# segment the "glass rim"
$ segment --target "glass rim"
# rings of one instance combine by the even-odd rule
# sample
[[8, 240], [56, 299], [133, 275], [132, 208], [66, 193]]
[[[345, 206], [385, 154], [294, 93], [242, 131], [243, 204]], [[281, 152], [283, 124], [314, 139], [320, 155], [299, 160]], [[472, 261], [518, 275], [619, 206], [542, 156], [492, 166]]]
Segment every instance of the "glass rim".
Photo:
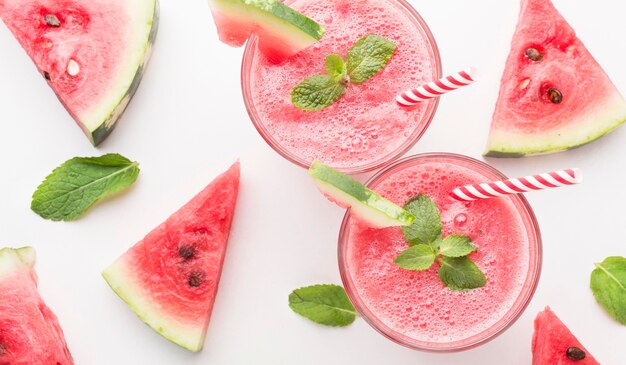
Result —
[[[249, 117], [257, 131], [270, 147], [285, 159], [298, 166], [309, 169], [311, 162], [303, 159], [295, 153], [290, 152], [274, 139], [265, 127], [252, 101], [251, 82], [251, 71], [252, 61], [257, 49], [258, 37], [253, 34], [249, 39], [245, 47], [241, 67], [241, 87], [244, 104]], [[347, 168], [336, 168], [344, 173], [355, 174], [369, 172], [379, 169], [396, 160], [405, 154], [419, 141], [431, 124], [438, 108], [440, 98], [435, 98], [430, 101], [426, 111], [420, 119], [420, 123], [425, 121], [422, 127], [415, 130], [397, 150], [387, 155], [381, 160], [377, 160], [364, 165]], [[386, 0], [392, 3], [397, 3], [412, 19], [413, 23], [424, 33], [431, 52], [434, 69], [433, 78], [438, 79], [442, 77], [442, 64], [439, 49], [432, 32], [423, 18], [407, 0]], [[290, 3], [294, 1], [285, 2]]]
[[[528, 232], [529, 237], [534, 237], [534, 256], [530, 258], [528, 271], [520, 293], [515, 300], [511, 308], [492, 326], [470, 337], [452, 342], [450, 346], [425, 346], [427, 342], [412, 340], [408, 337], [385, 326], [381, 326], [382, 322], [363, 304], [355, 288], [351, 285], [352, 281], [348, 272], [345, 257], [347, 235], [349, 231], [350, 209], [345, 214], [341, 224], [338, 241], [338, 262], [341, 279], [349, 299], [364, 320], [374, 329], [388, 339], [396, 343], [412, 349], [426, 352], [443, 353], [465, 351], [482, 345], [494, 339], [511, 327], [522, 315], [530, 303], [536, 291], [541, 274], [543, 257], [542, 238], [536, 217], [527, 199], [521, 194], [509, 195], [519, 203], [516, 207], [519, 213], [527, 218], [528, 223], [524, 223], [528, 231], [529, 227], [533, 232]], [[467, 162], [491, 173], [503, 179], [508, 179], [504, 174], [489, 164], [471, 157], [453, 153], [434, 152], [413, 155], [398, 160], [378, 172], [364, 183], [369, 187], [387, 175], [409, 163], [418, 160], [436, 158], [447, 158]], [[532, 243], [529, 239], [529, 250]]]

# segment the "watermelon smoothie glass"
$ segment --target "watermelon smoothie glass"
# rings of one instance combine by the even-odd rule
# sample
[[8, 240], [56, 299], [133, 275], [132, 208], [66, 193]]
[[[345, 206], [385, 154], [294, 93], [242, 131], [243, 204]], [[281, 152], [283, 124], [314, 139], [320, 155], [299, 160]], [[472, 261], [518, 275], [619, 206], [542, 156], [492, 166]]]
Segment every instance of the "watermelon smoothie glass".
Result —
[[[374, 170], [402, 155], [416, 143], [431, 122], [438, 104], [437, 98], [411, 108], [400, 107], [395, 101], [396, 95], [415, 86], [441, 77], [441, 64], [438, 49], [430, 30], [417, 12], [404, 0], [297, 0], [286, 3], [324, 26], [327, 31], [321, 41], [279, 65], [273, 64], [258, 49], [258, 42], [254, 37], [247, 43], [242, 68], [242, 87], [245, 104], [253, 124], [269, 145], [286, 159], [307, 168], [313, 160], [319, 160], [343, 172], [355, 173]], [[350, 84], [343, 98], [321, 111], [302, 111], [291, 103], [291, 90], [307, 77], [324, 72], [325, 57], [330, 54], [339, 54], [345, 58], [348, 51], [357, 40], [367, 34], [378, 34], [396, 43], [397, 47], [394, 55], [383, 71], [361, 85]]]
[[501, 173], [482, 162], [464, 156], [451, 154], [424, 154], [403, 159], [380, 172], [368, 182], [367, 186], [401, 206], [419, 194], [426, 194], [434, 200], [440, 209], [444, 236], [454, 233], [469, 236], [479, 249], [469, 256], [485, 274], [488, 283], [482, 288], [466, 291], [453, 291], [443, 285], [437, 275], [438, 264], [425, 271], [412, 271], [401, 269], [393, 261], [398, 254], [409, 247], [400, 228], [376, 229], [365, 227], [347, 213], [342, 224], [339, 240], [339, 263], [343, 284], [354, 306], [371, 326], [392, 341], [417, 350], [440, 352], [460, 351], [480, 345], [496, 337], [514, 323], [526, 307], [533, 295], [540, 275], [542, 256], [541, 236], [534, 214], [525, 198], [519, 195], [468, 202], [458, 202], [448, 195], [457, 186], [506, 179]]

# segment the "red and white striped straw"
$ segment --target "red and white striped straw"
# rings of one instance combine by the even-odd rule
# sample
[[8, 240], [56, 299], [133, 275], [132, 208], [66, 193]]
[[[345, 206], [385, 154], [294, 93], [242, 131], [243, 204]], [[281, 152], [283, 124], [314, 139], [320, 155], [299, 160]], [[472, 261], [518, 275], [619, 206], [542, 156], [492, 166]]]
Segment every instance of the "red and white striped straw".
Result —
[[456, 73], [419, 87], [419, 88], [406, 91], [396, 97], [396, 101], [403, 106], [412, 106], [424, 101], [441, 96], [442, 95], [449, 92], [471, 84], [476, 81], [478, 72], [475, 68], [471, 67], [467, 69]]
[[468, 185], [454, 189], [450, 195], [455, 199], [459, 201], [471, 201], [527, 192], [536, 190], [540, 190], [565, 186], [574, 185], [582, 182], [582, 172], [578, 169], [568, 169], [513, 179], [473, 185]]

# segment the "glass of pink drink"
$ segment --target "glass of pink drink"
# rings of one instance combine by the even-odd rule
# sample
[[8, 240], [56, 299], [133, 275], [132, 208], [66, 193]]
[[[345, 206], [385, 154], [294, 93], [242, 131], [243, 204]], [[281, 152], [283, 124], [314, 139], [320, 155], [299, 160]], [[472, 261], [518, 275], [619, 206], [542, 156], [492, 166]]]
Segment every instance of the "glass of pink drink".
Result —
[[[306, 168], [312, 161], [319, 160], [341, 171], [355, 173], [374, 170], [399, 157], [412, 147], [425, 131], [432, 119], [438, 104], [438, 98], [411, 108], [400, 107], [395, 101], [396, 94], [438, 78], [442, 75], [438, 49], [430, 30], [417, 12], [405, 0], [297, 0], [287, 2], [290, 6], [324, 26], [327, 31], [320, 42], [279, 65], [273, 64], [258, 50], [256, 38], [251, 38], [246, 47], [242, 69], [242, 86], [245, 104], [252, 121], [259, 132], [271, 147], [288, 160]], [[358, 39], [367, 34], [377, 34], [397, 43], [396, 52], [384, 70], [363, 84], [349, 86], [344, 97], [322, 111], [302, 111], [291, 103], [291, 89], [307, 77], [324, 72], [325, 56], [331, 54], [339, 54], [345, 59], [347, 52]]]
[[399, 344], [418, 350], [444, 352], [465, 350], [482, 344], [496, 337], [514, 323], [526, 307], [533, 295], [540, 275], [542, 255], [541, 236], [535, 217], [526, 199], [520, 195], [469, 202], [457, 202], [448, 195], [455, 187], [505, 179], [504, 175], [482, 162], [461, 155], [437, 153], [412, 156], [395, 163], [379, 173], [368, 182], [368, 187], [401, 206], [419, 194], [426, 194], [434, 200], [441, 212], [444, 236], [454, 233], [469, 236], [478, 248], [470, 257], [486, 275], [487, 283], [483, 288], [466, 291], [452, 291], [443, 285], [437, 275], [438, 263], [426, 271], [412, 271], [401, 269], [393, 261], [398, 254], [409, 247], [400, 228], [374, 229], [365, 227], [347, 213], [342, 225], [339, 240], [339, 265], [344, 286], [352, 302], [365, 320], [380, 333]]

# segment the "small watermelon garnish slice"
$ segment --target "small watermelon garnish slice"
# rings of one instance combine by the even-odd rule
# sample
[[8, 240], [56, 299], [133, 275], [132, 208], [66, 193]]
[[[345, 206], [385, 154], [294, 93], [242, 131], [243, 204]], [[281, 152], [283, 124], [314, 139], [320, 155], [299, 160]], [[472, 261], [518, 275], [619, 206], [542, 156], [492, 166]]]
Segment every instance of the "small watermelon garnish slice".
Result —
[[111, 132], [137, 90], [149, 59], [158, 28], [159, 8], [157, 0], [0, 0], [0, 17], [8, 27], [35, 64], [39, 71], [65, 107], [94, 145], [101, 143]]
[[533, 336], [532, 345], [533, 360], [532, 365], [600, 365], [589, 352], [554, 313], [548, 306], [546, 309], [538, 314], [534, 322], [535, 331]]
[[209, 0], [213, 16], [218, 32], [221, 41], [229, 45], [237, 47], [241, 47], [253, 32], [259, 37], [259, 48], [271, 62], [279, 63], [319, 41], [325, 32], [321, 25], [277, 0]]
[[383, 228], [395, 226], [409, 226], [417, 219], [411, 213], [371, 190], [356, 180], [317, 161], [312, 163], [308, 173], [313, 179], [318, 189], [327, 199], [343, 208], [350, 208], [351, 214], [357, 217], [360, 221], [373, 228]]
[[486, 155], [496, 157], [514, 157], [555, 152], [573, 148], [590, 142], [613, 130], [626, 121], [626, 102], [604, 71], [577, 36], [575, 32], [549, 0], [521, 0], [521, 11], [502, 79], [500, 91], [493, 118]]
[[65, 341], [63, 332], [54, 313], [48, 308], [39, 295], [37, 287], [37, 276], [34, 270], [35, 258], [35, 251], [31, 246], [18, 249], [7, 248], [0, 250], [0, 364], [7, 365], [31, 364], [36, 365], [73, 365], [74, 362]]
[[237, 198], [240, 173], [238, 162], [216, 179], [189, 202], [146, 236], [103, 272], [103, 276], [111, 287], [143, 321], [164, 337], [181, 346], [195, 352], [202, 349], [218, 287]]

